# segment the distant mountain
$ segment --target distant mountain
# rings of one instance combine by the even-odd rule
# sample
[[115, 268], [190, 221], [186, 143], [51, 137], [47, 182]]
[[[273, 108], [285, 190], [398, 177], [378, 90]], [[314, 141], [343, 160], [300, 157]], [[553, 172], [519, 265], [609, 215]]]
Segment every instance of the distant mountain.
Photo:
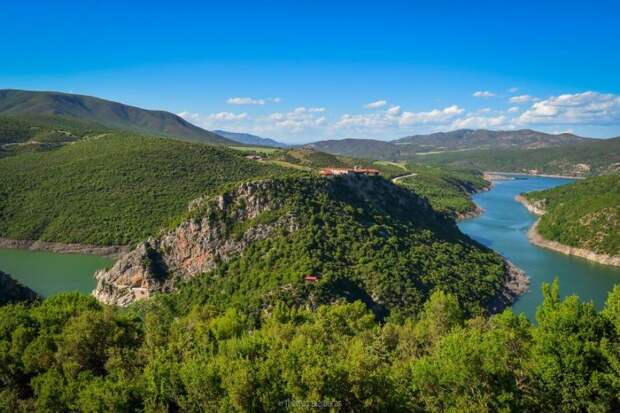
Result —
[[462, 129], [449, 132], [442, 132], [425, 135], [415, 135], [391, 141], [384, 141], [369, 139], [350, 139], [318, 141], [307, 145], [316, 149], [334, 154], [352, 156], [372, 159], [395, 160], [404, 160], [413, 158], [417, 154], [423, 153], [446, 152], [485, 149], [533, 149], [569, 145], [592, 142], [592, 139], [580, 137], [572, 134], [566, 133], [555, 135], [526, 129], [510, 131], [495, 131], [482, 129], [476, 130]]
[[243, 144], [250, 145], [262, 146], [275, 147], [286, 147], [287, 145], [274, 140], [269, 138], [265, 138], [250, 134], [244, 133], [238, 133], [221, 130], [214, 130], [213, 132], [223, 137]]
[[65, 119], [71, 121], [79, 121], [98, 125], [102, 127], [148, 135], [174, 138], [191, 141], [215, 144], [231, 144], [232, 142], [216, 134], [193, 125], [176, 115], [165, 111], [148, 110], [94, 97], [56, 92], [46, 92], [4, 89], [0, 91], [0, 116], [7, 117], [43, 120], [48, 119]]
[[325, 140], [311, 143], [304, 146], [310, 147], [316, 150], [338, 155], [381, 160], [389, 159], [391, 160], [401, 158], [401, 148], [389, 142], [369, 139], [344, 139], [340, 140]]
[[577, 176], [620, 174], [620, 137], [609, 139], [592, 139], [576, 144], [534, 149], [507, 149], [503, 148], [433, 153], [422, 153], [412, 158], [415, 162], [461, 168], [471, 168], [489, 171], [520, 172], [535, 172], [541, 174], [553, 174]]
[[577, 136], [569, 133], [557, 134], [550, 134], [527, 129], [517, 130], [497, 131], [481, 129], [476, 130], [463, 129], [447, 132], [442, 132], [425, 135], [415, 135], [392, 141], [392, 143], [399, 145], [410, 145], [409, 149], [418, 152], [465, 150], [470, 149], [489, 149], [493, 148], [520, 149], [533, 149], [581, 143], [590, 141], [590, 139]]

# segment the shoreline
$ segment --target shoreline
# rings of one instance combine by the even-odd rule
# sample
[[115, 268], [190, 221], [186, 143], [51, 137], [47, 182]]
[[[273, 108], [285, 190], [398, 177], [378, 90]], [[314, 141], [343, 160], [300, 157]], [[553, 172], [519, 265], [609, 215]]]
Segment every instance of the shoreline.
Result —
[[[566, 255], [580, 257], [590, 261], [605, 265], [620, 267], [620, 256], [615, 256], [597, 253], [587, 249], [569, 246], [558, 242], [546, 239], [538, 231], [538, 227], [541, 217], [530, 227], [527, 234], [528, 239], [531, 244], [565, 254]], [[544, 215], [545, 211], [535, 205], [532, 205], [524, 196], [518, 195], [515, 198], [516, 201], [521, 203], [528, 211], [535, 215], [540, 216]]]
[[503, 258], [505, 266], [505, 276], [501, 291], [499, 293], [492, 302], [491, 307], [491, 313], [498, 313], [511, 306], [523, 295], [529, 291], [530, 285], [530, 278], [524, 271], [505, 258]]
[[30, 240], [17, 240], [0, 237], [0, 248], [9, 249], [26, 249], [32, 251], [43, 251], [64, 254], [77, 254], [94, 255], [112, 259], [116, 259], [130, 250], [128, 246], [97, 246], [81, 244], [72, 244]]
[[[580, 176], [557, 175], [555, 174], [532, 174], [524, 172], [512, 172], [490, 171], [484, 171], [483, 174], [490, 177], [499, 176], [519, 176], [542, 177], [548, 178], [571, 179], [575, 179], [579, 180], [586, 179], [586, 177]], [[503, 180], [500, 178], [490, 178], [496, 180]]]

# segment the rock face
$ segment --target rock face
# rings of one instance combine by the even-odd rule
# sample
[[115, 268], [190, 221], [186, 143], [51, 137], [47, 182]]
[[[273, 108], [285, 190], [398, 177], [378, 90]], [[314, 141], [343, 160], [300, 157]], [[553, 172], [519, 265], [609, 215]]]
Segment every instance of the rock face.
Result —
[[502, 289], [491, 306], [491, 312], [494, 313], [499, 312], [510, 306], [522, 295], [526, 293], [529, 289], [530, 280], [524, 271], [517, 267], [511, 262], [505, 259], [504, 261], [505, 269], [505, 275], [504, 284]]
[[9, 275], [0, 271], [0, 306], [2, 305], [24, 301], [30, 302], [40, 298], [33, 290], [23, 286]]
[[226, 261], [255, 241], [267, 238], [276, 230], [295, 231], [297, 226], [294, 218], [286, 213], [264, 218], [268, 214], [281, 208], [284, 199], [273, 195], [278, 193], [280, 183], [273, 181], [261, 181], [243, 184], [235, 190], [211, 199], [197, 199], [190, 204], [190, 218], [180, 224], [177, 228], [163, 233], [159, 237], [147, 240], [132, 251], [122, 256], [111, 269], [98, 271], [95, 275], [97, 285], [93, 293], [96, 298], [105, 303], [125, 306], [137, 300], [150, 297], [153, 293], [173, 291], [177, 283], [213, 269], [218, 263]]
[[515, 200], [519, 202], [530, 212], [536, 215], [541, 216], [545, 214], [544, 203], [543, 201], [529, 202], [525, 197], [521, 195], [516, 195]]

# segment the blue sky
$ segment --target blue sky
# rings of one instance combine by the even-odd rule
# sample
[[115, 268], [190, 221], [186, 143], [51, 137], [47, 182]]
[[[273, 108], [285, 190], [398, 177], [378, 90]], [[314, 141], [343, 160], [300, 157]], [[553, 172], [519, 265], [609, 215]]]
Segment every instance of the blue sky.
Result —
[[391, 139], [413, 134], [460, 128], [532, 128], [552, 132], [570, 131], [588, 136], [607, 137], [620, 135], [620, 6], [614, 1], [572, 2], [487, 1], [399, 2], [272, 1], [234, 2], [122, 2], [85, 1], [15, 2], [3, 4], [0, 19], [0, 88], [55, 90], [93, 95], [147, 108], [169, 110], [207, 128], [250, 132], [290, 142], [349, 137]]

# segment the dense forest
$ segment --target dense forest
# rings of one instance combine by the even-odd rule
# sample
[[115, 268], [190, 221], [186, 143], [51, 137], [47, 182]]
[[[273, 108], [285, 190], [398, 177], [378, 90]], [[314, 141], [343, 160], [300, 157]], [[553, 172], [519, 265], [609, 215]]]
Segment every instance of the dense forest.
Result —
[[[242, 185], [198, 205], [188, 212], [188, 218], [166, 233], [122, 258], [98, 286], [95, 293], [122, 298], [141, 273], [152, 292], [169, 291], [180, 280], [193, 279], [174, 294], [174, 304], [186, 309], [196, 302], [212, 305], [219, 309], [235, 308], [253, 318], [257, 308], [271, 308], [274, 301], [283, 300], [292, 304], [311, 306], [335, 301], [360, 299], [380, 318], [393, 313], [416, 314], [432, 291], [439, 289], [455, 294], [468, 314], [486, 313], [507, 303], [497, 301], [504, 290], [506, 270], [502, 257], [463, 235], [449, 218], [432, 210], [423, 198], [380, 177], [348, 177], [328, 179], [309, 176], [301, 178], [273, 179]], [[310, 283], [303, 279], [310, 274], [320, 279]], [[211, 262], [207, 257], [219, 257]], [[200, 271], [207, 273], [198, 278]]]
[[578, 411], [604, 412], [620, 410], [620, 288], [613, 289], [602, 312], [573, 296], [560, 301], [557, 283], [544, 289], [544, 301], [538, 310], [536, 326], [509, 310], [496, 316], [466, 319], [456, 297], [437, 290], [414, 318], [392, 318], [381, 323], [359, 302], [321, 306], [313, 310], [278, 304], [269, 312], [263, 312], [258, 323], [234, 310], [218, 310], [209, 305], [196, 305], [180, 315], [157, 299], [139, 308], [117, 309], [100, 305], [91, 297], [67, 292], [33, 305], [14, 304], [0, 307], [0, 410], [8, 412], [209, 411], [306, 411], [319, 406], [329, 411], [405, 412]]
[[277, 174], [292, 173], [291, 170], [247, 160], [239, 152], [207, 145], [113, 133], [86, 139], [48, 151], [29, 152], [0, 159], [0, 236], [15, 239], [29, 239], [70, 243], [83, 243], [96, 245], [127, 244], [138, 242], [153, 234], [187, 209], [189, 201], [230, 182]]
[[561, 146], [535, 149], [503, 149], [458, 151], [432, 154], [422, 154], [411, 158], [414, 162], [418, 163], [477, 169], [487, 171], [520, 172], [527, 172], [533, 170], [546, 174], [557, 174], [575, 176], [587, 176], [620, 173], [620, 138], [593, 140], [592, 142]]
[[532, 192], [523, 194], [529, 202], [534, 203], [546, 211], [542, 217], [538, 226], [538, 231], [547, 239], [559, 242], [566, 245], [587, 249], [598, 253], [612, 255], [620, 255], [620, 176], [601, 176], [591, 178], [571, 184], [541, 191]]
[[467, 170], [442, 167], [407, 164], [408, 172], [416, 175], [398, 180], [399, 184], [427, 198], [435, 210], [445, 212], [454, 217], [462, 217], [477, 210], [476, 206], [471, 199], [471, 195], [489, 188], [491, 183], [485, 180], [481, 172], [474, 170]]

